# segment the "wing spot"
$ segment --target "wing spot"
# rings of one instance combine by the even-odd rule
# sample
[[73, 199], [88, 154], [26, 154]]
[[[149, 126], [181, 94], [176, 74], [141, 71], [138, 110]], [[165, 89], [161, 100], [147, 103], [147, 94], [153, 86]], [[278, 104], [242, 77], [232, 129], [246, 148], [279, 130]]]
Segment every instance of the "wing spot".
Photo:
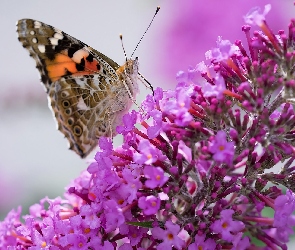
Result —
[[68, 121], [67, 121], [70, 126], [72, 126], [74, 123], [74, 119], [73, 118], [69, 118]]
[[82, 58], [80, 63], [76, 63], [76, 69], [79, 71], [83, 71], [85, 68], [85, 60], [86, 59]]
[[[81, 49], [81, 46], [78, 44], [73, 44], [68, 50], [68, 55], [69, 57], [73, 57], [76, 52]], [[80, 60], [82, 57], [84, 56], [80, 57]]]
[[52, 38], [49, 38], [51, 44], [54, 45], [58, 45], [58, 41], [59, 39], [54, 37], [50, 37]]
[[83, 98], [80, 97], [78, 102], [77, 107], [79, 110], [84, 110], [82, 111], [89, 110], [89, 108], [83, 99]]
[[60, 33], [55, 33], [54, 36], [54, 38], [61, 40], [65, 37]]
[[28, 33], [30, 33], [30, 35], [35, 35], [36, 32], [32, 30]]
[[94, 58], [92, 54], [89, 54], [86, 58], [87, 61], [89, 62], [93, 62], [93, 58]]
[[68, 109], [66, 109], [65, 112], [67, 115], [71, 115], [72, 111], [70, 108]]
[[82, 132], [82, 129], [79, 125], [75, 125], [73, 131], [76, 136], [81, 136]]
[[42, 26], [41, 22], [37, 21], [34, 21], [34, 28], [37, 29], [41, 27]]
[[45, 53], [45, 45], [38, 45], [38, 49], [40, 52], [41, 53]]
[[70, 106], [70, 102], [68, 100], [64, 100], [62, 103], [62, 105], [64, 108], [68, 108]]
[[64, 98], [68, 97], [69, 95], [68, 91], [62, 91], [61, 93], [61, 97]]
[[34, 43], [38, 43], [38, 42], [37, 38], [32, 38], [32, 42]]
[[85, 58], [89, 55], [88, 52], [82, 49], [80, 49], [75, 52], [74, 53], [72, 57], [73, 61], [77, 63], [80, 63], [83, 58], [84, 60], [84, 64], [85, 66], [85, 61], [84, 57]]

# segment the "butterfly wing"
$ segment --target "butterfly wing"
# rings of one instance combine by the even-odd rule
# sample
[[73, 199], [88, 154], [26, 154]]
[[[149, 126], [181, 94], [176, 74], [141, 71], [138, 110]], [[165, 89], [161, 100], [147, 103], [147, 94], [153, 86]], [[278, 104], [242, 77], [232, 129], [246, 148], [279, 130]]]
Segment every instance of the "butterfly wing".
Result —
[[[110, 136], [115, 135], [116, 120], [120, 111], [127, 108], [124, 102], [128, 97], [126, 89], [117, 82], [103, 75], [96, 75], [80, 76], [73, 78], [72, 76], [64, 77], [52, 84], [49, 93], [49, 97], [52, 109], [55, 117], [58, 122], [58, 129], [65, 135], [69, 142], [70, 148], [83, 158], [89, 154], [97, 144], [97, 139], [102, 136]], [[119, 103], [121, 99], [121, 105], [118, 109], [114, 109], [114, 103]]]
[[23, 47], [27, 49], [36, 62], [36, 67], [39, 71], [41, 75], [41, 79], [47, 91], [48, 92], [52, 82], [58, 81], [61, 77], [69, 75], [77, 76], [80, 75], [95, 74], [103, 72], [106, 75], [117, 78], [116, 71], [119, 67], [119, 65], [106, 56], [90, 47], [86, 44], [74, 38], [62, 31], [51, 26], [35, 20], [29, 19], [23, 19], [18, 21], [17, 25], [18, 39], [22, 43]]
[[17, 27], [20, 42], [29, 52], [36, 62], [36, 66], [41, 75], [41, 79], [45, 87], [48, 94], [49, 102], [57, 122], [59, 130], [63, 133], [70, 143], [70, 148], [82, 157], [87, 156], [97, 144], [97, 139], [101, 136], [110, 136], [114, 134], [115, 127], [121, 113], [120, 111], [128, 109], [131, 105], [127, 104], [128, 96], [128, 92], [121, 78], [115, 71], [119, 69], [119, 65], [112, 60], [101, 53], [93, 49], [84, 43], [49, 25], [30, 19], [23, 19], [18, 22]]

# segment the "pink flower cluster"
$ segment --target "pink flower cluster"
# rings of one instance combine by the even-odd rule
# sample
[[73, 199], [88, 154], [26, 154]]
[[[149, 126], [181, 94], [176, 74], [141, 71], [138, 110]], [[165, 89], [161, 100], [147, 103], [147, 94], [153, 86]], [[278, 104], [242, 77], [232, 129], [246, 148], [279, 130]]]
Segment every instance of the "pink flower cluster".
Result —
[[[263, 11], [254, 9], [245, 16], [245, 23], [259, 26], [262, 31], [255, 31], [251, 37], [249, 25], [242, 27], [248, 41], [249, 52], [239, 40], [233, 44], [229, 41], [218, 38], [217, 47], [206, 53], [209, 63], [201, 63], [185, 72], [178, 72], [177, 77], [178, 84], [174, 91], [164, 91], [158, 87], [142, 104], [140, 112], [133, 111], [123, 117], [123, 125], [116, 128], [124, 137], [124, 144], [115, 150], [110, 139], [102, 137], [99, 141], [100, 150], [91, 165], [69, 187], [64, 200], [59, 198], [53, 200], [46, 198], [31, 207], [29, 215], [24, 216], [24, 223], [20, 219], [20, 209], [11, 211], [0, 225], [0, 249], [53, 249], [117, 249], [121, 250], [144, 249], [207, 249], [287, 249], [286, 244], [293, 233], [295, 202], [294, 160], [295, 130], [295, 115], [292, 105], [295, 95], [294, 67], [295, 63], [295, 20], [291, 20], [288, 35], [281, 31], [275, 36], [264, 19], [270, 8], [268, 4]], [[274, 210], [274, 218], [265, 217], [262, 212], [267, 207]], [[284, 163], [279, 173], [267, 171], [280, 162]], [[196, 80], [199, 73], [204, 77], [203, 81]], [[285, 195], [278, 184], [288, 189]], [[255, 246], [257, 241], [261, 243], [261, 247]], [[212, 71], [216, 71], [216, 76], [212, 77]]]

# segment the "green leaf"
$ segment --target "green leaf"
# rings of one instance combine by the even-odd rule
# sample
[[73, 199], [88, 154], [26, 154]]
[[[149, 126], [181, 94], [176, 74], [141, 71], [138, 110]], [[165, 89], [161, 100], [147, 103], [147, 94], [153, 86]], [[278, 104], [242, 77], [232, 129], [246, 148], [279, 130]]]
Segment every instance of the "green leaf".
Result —
[[147, 228], [153, 228], [152, 225], [153, 221], [140, 222], [134, 221], [136, 222], [128, 222], [125, 224], [136, 226]]

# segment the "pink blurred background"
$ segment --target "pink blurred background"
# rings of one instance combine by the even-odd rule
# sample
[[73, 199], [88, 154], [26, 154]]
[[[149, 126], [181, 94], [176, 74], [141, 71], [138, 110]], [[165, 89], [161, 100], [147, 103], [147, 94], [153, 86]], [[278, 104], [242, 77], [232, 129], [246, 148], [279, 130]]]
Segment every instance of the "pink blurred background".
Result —
[[[263, 9], [266, 4], [271, 3], [272, 7], [271, 11], [267, 16], [267, 22], [276, 34], [278, 30], [283, 29], [287, 32], [287, 28], [289, 23], [290, 18], [295, 16], [295, 7], [292, 1], [284, 0], [280, 1], [274, 0], [223, 0], [221, 1], [191, 0], [180, 1], [176, 0], [170, 0], [167, 6], [169, 14], [166, 17], [161, 36], [156, 45], [157, 51], [156, 69], [158, 69], [157, 73], [172, 77], [181, 69], [186, 70], [189, 65], [194, 66], [200, 61], [205, 60], [204, 53], [216, 45], [217, 36], [222, 36], [223, 39], [229, 40], [233, 43], [237, 40], [242, 40], [247, 50], [246, 40], [241, 28], [244, 23], [243, 17], [252, 7], [259, 6]], [[174, 79], [170, 77], [170, 82]]]

